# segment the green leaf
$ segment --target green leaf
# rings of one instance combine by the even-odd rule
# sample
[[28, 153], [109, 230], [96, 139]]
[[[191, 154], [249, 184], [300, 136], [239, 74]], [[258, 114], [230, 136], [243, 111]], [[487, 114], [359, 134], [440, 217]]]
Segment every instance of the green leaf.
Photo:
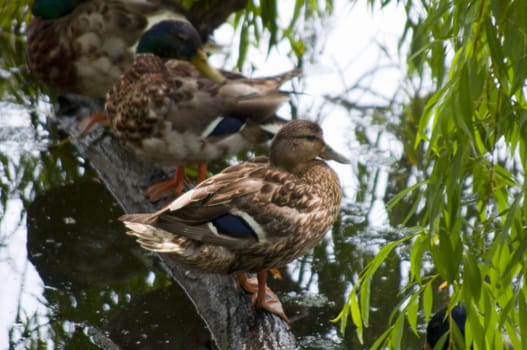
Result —
[[387, 339], [389, 339], [389, 338], [393, 332], [393, 327], [391, 327], [385, 331], [381, 334], [370, 348], [370, 350], [374, 350], [382, 348]]
[[418, 335], [417, 326], [417, 317], [419, 306], [420, 294], [415, 294], [410, 297], [410, 298], [409, 302], [406, 308], [407, 318], [410, 328], [414, 333], [416, 335]]
[[[356, 294], [353, 294], [350, 299], [351, 303], [350, 307], [352, 319], [354, 324], [357, 328], [356, 331], [358, 338], [362, 345], [363, 341], [363, 325], [362, 316], [358, 303]], [[367, 323], [364, 325], [367, 326]], [[342, 327], [341, 330], [342, 332]]]
[[413, 243], [410, 255], [410, 276], [412, 280], [416, 280], [417, 282], [421, 282], [422, 278], [421, 277], [421, 266], [423, 255], [428, 247], [429, 243], [429, 239], [428, 235], [422, 234], [417, 236]]
[[238, 59], [236, 65], [236, 66], [240, 71], [246, 59], [249, 45], [249, 28], [248, 24], [246, 20], [244, 20], [240, 34], [240, 43], [238, 55]]
[[402, 338], [404, 326], [404, 318], [402, 314], [399, 314], [395, 321], [393, 326], [394, 328], [393, 337], [392, 335], [390, 345], [392, 349], [400, 349], [401, 347]]
[[466, 254], [464, 256], [464, 265], [463, 286], [465, 291], [469, 293], [470, 297], [474, 302], [478, 303], [481, 293], [481, 287], [482, 281], [481, 274], [479, 269], [478, 264], [474, 257]]
[[364, 326], [368, 328], [369, 322], [370, 299], [371, 281], [373, 275], [363, 279], [360, 288], [360, 294], [359, 298], [360, 302], [360, 313], [358, 309], [357, 311], [361, 316]]
[[405, 197], [410, 193], [428, 183], [426, 182], [428, 181], [421, 181], [404, 189], [398, 193], [391, 199], [388, 201], [386, 205], [389, 210], [391, 209]]
[[433, 303], [433, 296], [432, 283], [430, 282], [425, 285], [423, 293], [423, 307], [425, 316], [425, 320], [427, 324], [428, 323], [430, 319], [432, 313]]

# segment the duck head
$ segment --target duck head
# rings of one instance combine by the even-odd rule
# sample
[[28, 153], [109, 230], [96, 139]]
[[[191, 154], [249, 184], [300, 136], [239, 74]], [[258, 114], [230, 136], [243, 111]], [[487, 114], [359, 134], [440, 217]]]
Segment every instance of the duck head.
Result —
[[270, 162], [275, 166], [283, 168], [290, 172], [298, 174], [302, 173], [311, 166], [312, 162], [317, 158], [336, 161], [344, 164], [349, 163], [348, 159], [341, 155], [326, 144], [323, 138], [322, 130], [318, 124], [305, 120], [293, 120], [285, 125], [276, 135], [272, 142], [270, 150]]
[[150, 29], [144, 32], [139, 41], [137, 48], [137, 53], [150, 53], [155, 55], [164, 59], [180, 59], [187, 60], [193, 63], [201, 72], [212, 80], [219, 82], [225, 80], [222, 74], [214, 68], [209, 65], [206, 52], [202, 48], [202, 43], [199, 34], [193, 26], [189, 22], [182, 20], [164, 20], [151, 27]]

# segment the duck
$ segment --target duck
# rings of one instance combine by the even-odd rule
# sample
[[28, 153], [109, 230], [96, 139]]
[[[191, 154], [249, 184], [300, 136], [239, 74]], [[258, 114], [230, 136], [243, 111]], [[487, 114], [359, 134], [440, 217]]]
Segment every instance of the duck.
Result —
[[[443, 342], [443, 347], [440, 349], [449, 349], [451, 341], [454, 341], [449, 339], [441, 340], [448, 336], [453, 324], [457, 326], [458, 330], [463, 338], [465, 334], [465, 325], [467, 316], [465, 306], [457, 305], [450, 311], [449, 315], [446, 307], [444, 307], [432, 316], [427, 326], [427, 335], [425, 344], [423, 350], [433, 350], [438, 342]], [[448, 321], [451, 316], [454, 321], [452, 324]]]
[[181, 34], [182, 22], [166, 20], [153, 26], [141, 37], [132, 67], [118, 79], [106, 96], [105, 111], [109, 119], [113, 134], [141, 160], [164, 166], [177, 166], [173, 179], [155, 184], [146, 189], [145, 194], [154, 202], [170, 193], [181, 194], [185, 183], [185, 166], [198, 166], [197, 183], [206, 179], [208, 162], [230, 156], [258, 145], [266, 144], [287, 121], [275, 114], [279, 107], [289, 99], [289, 93], [278, 90], [282, 84], [301, 74], [301, 69], [295, 68], [275, 76], [258, 78], [248, 78], [236, 73], [217, 70], [209, 66], [204, 70], [195, 63], [180, 59], [182, 47], [201, 44], [188, 41], [186, 35]]
[[27, 32], [26, 61], [33, 76], [53, 90], [62, 93], [74, 93], [103, 99], [115, 81], [132, 66], [134, 54], [134, 47], [148, 25], [148, 17], [161, 12], [161, 5], [154, 1], [98, 0], [35, 0], [31, 8], [32, 16]]
[[[143, 248], [163, 254], [189, 270], [206, 273], [235, 274], [241, 288], [252, 294], [252, 300], [255, 307], [265, 310], [289, 322], [278, 297], [267, 287], [267, 275], [269, 270], [279, 268], [305, 254], [319, 243], [338, 217], [342, 196], [341, 186], [337, 175], [324, 160], [332, 160], [347, 164], [349, 160], [328, 146], [324, 140], [322, 130], [317, 123], [301, 119], [295, 119], [285, 124], [273, 138], [268, 156], [259, 156], [244, 162], [228, 167], [189, 190], [155, 213], [127, 214], [119, 218]], [[256, 273], [256, 278], [249, 278], [247, 273]]]

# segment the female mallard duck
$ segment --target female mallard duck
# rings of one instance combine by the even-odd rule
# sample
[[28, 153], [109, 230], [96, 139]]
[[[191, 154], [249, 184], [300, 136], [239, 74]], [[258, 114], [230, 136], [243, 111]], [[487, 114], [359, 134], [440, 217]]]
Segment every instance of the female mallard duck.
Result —
[[[32, 9], [33, 18], [28, 28], [26, 56], [28, 65], [32, 73], [36, 78], [55, 90], [103, 98], [116, 80], [132, 66], [134, 55], [134, 47], [147, 27], [148, 18], [168, 9], [157, 0], [35, 0]], [[199, 36], [195, 30], [181, 15], [170, 11], [170, 16], [177, 18], [189, 32], [183, 34], [188, 37], [188, 41], [194, 41], [193, 45], [186, 46], [190, 51], [180, 51], [182, 59], [190, 59], [201, 66], [205, 65], [206, 56], [202, 50]]]
[[180, 36], [178, 22], [164, 21], [155, 25], [142, 36], [138, 48], [138, 54], [131, 69], [116, 82], [107, 96], [105, 108], [115, 136], [126, 144], [141, 159], [163, 165], [178, 165], [174, 180], [157, 184], [146, 190], [152, 200], [156, 200], [170, 188], [180, 195], [184, 180], [184, 165], [200, 164], [198, 182], [205, 178], [207, 162], [239, 152], [268, 141], [285, 122], [274, 113], [282, 103], [288, 100], [288, 95], [277, 90], [282, 84], [301, 72], [297, 69], [272, 77], [250, 79], [231, 73], [224, 73], [227, 78], [219, 82], [206, 76], [187, 61], [173, 60], [163, 61], [160, 57], [177, 57], [181, 46], [176, 39]]
[[[196, 186], [159, 211], [152, 214], [135, 214], [125, 215], [120, 218], [144, 248], [166, 254], [187, 268], [202, 272], [227, 274], [238, 273], [242, 287], [251, 292], [256, 306], [276, 314], [287, 321], [278, 300], [267, 300], [266, 296], [275, 297], [266, 286], [267, 270], [280, 267], [301, 256], [320, 242], [337, 217], [342, 195], [338, 177], [326, 163], [318, 158], [335, 160], [345, 164], [349, 161], [325, 145], [320, 127], [315, 123], [303, 120], [295, 120], [288, 123], [277, 133], [272, 142], [269, 157], [262, 156], [227, 168]], [[258, 280], [257, 287], [246, 282], [245, 272], [257, 272]]]

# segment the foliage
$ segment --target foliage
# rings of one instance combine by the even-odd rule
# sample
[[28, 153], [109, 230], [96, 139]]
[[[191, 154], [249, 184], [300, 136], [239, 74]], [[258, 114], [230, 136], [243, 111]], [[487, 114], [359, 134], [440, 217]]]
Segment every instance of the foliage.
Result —
[[[405, 321], [415, 333], [420, 308], [426, 322], [430, 319], [433, 303], [432, 282], [442, 280], [450, 293], [449, 308], [461, 302], [467, 309], [465, 348], [482, 349], [504, 349], [506, 333], [515, 349], [527, 348], [527, 319], [525, 275], [527, 271], [527, 207], [525, 171], [527, 160], [526, 60], [527, 28], [523, 15], [527, 12], [527, 2], [520, 0], [491, 1], [487, 0], [455, 1], [405, 1], [406, 26], [400, 47], [409, 42], [408, 79], [432, 81], [433, 92], [419, 115], [414, 147], [423, 161], [415, 163], [419, 175], [408, 181], [406, 190], [392, 200], [389, 208], [397, 208], [403, 198], [412, 195], [416, 205], [409, 207], [408, 217], [417, 218], [419, 227], [414, 234], [386, 246], [362, 272], [360, 282], [354, 288], [338, 319], [345, 325], [350, 315], [360, 337], [364, 327], [368, 326], [370, 283], [372, 277], [392, 250], [403, 247], [411, 238], [410, 278], [390, 316], [390, 326], [372, 348], [400, 348], [402, 329]], [[388, 4], [390, 0], [370, 1], [371, 6]], [[430, 271], [423, 263], [427, 258], [433, 262], [434, 269]]]
[[[0, 79], [0, 95], [3, 100], [9, 99], [21, 104], [28, 104], [27, 98], [38, 94], [34, 91], [34, 87], [27, 83], [32, 81], [29, 77], [29, 73], [26, 68], [25, 59], [25, 28], [29, 20], [30, 12], [26, 1], [15, 2], [4, 0], [0, 0], [0, 7], [2, 14], [0, 18], [0, 65], [5, 71], [1, 72], [4, 79]], [[22, 93], [21, 88], [28, 93]]]
[[325, 13], [331, 13], [333, 6], [333, 0], [325, 0], [320, 3], [316, 0], [295, 0], [292, 16], [285, 27], [280, 25], [280, 20], [284, 20], [278, 11], [278, 0], [261, 1], [253, 0], [249, 0], [246, 9], [237, 13], [234, 18], [233, 24], [234, 28], [240, 30], [240, 41], [238, 53], [237, 67], [240, 71], [246, 60], [248, 52], [251, 46], [261, 47], [265, 39], [267, 42], [267, 54], [279, 43], [286, 39], [289, 45], [289, 54], [293, 53], [299, 62], [305, 51], [303, 33], [304, 29], [303, 22], [322, 16]]

